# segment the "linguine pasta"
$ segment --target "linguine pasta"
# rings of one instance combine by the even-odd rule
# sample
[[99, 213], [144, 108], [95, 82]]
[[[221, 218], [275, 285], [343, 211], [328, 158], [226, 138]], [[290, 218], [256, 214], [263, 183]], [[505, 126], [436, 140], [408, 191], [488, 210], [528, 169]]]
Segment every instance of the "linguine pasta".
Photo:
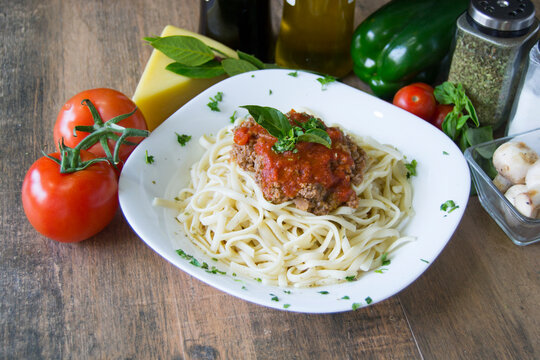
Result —
[[308, 287], [337, 283], [356, 278], [365, 272], [378, 268], [384, 258], [401, 244], [414, 239], [401, 233], [404, 223], [412, 214], [412, 188], [407, 176], [403, 155], [392, 147], [380, 144], [369, 138], [354, 139], [367, 154], [368, 159], [362, 183], [353, 187], [359, 198], [359, 206], [355, 209], [343, 206], [329, 214], [319, 216], [297, 209], [291, 201], [280, 204], [273, 204], [265, 199], [252, 174], [241, 169], [231, 158], [230, 154], [233, 143], [233, 125], [220, 130], [215, 137], [203, 136], [199, 141], [205, 150], [203, 157], [191, 168], [191, 180], [189, 186], [180, 191], [175, 206], [179, 211], [177, 218], [182, 225], [188, 237], [209, 256], [229, 266], [232, 272], [250, 278], [261, 279], [264, 283], [281, 286]]

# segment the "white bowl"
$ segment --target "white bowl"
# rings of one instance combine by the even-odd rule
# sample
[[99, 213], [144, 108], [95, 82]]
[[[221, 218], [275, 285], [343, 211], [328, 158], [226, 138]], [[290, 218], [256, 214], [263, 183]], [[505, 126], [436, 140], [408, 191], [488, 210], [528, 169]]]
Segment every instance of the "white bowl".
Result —
[[[298, 71], [296, 77], [288, 70], [262, 70], [231, 77], [204, 91], [176, 112], [136, 148], [124, 166], [119, 184], [119, 196], [121, 208], [127, 220], [136, 233], [155, 251], [177, 267], [211, 286], [248, 301], [282, 310], [312, 313], [326, 313], [346, 311], [379, 302], [397, 293], [417, 279], [435, 259], [450, 239], [464, 214], [470, 192], [470, 178], [468, 166], [459, 148], [443, 133], [427, 122], [401, 109], [368, 94], [338, 82], [331, 83], [324, 87], [317, 81], [318, 75]], [[356, 281], [316, 288], [284, 289], [233, 276], [226, 266], [213, 261], [190, 242], [175, 219], [174, 211], [151, 205], [155, 197], [174, 198], [177, 191], [189, 184], [189, 167], [197, 161], [203, 152], [196, 140], [202, 135], [214, 133], [228, 125], [232, 114], [244, 115], [247, 111], [238, 107], [247, 104], [271, 106], [285, 112], [291, 109], [308, 108], [329, 124], [339, 124], [349, 132], [362, 136], [370, 136], [381, 143], [393, 145], [410, 160], [417, 160], [417, 176], [412, 177], [414, 216], [403, 231], [407, 235], [415, 236], [417, 240], [401, 247], [392, 254], [390, 265], [380, 272], [370, 271]], [[227, 273], [225, 275], [208, 273], [177, 254], [176, 249], [181, 249], [201, 262], [206, 262]], [[211, 111], [207, 104], [219, 92], [223, 92], [223, 101], [219, 103], [220, 112]], [[180, 146], [174, 133], [191, 135], [192, 139], [185, 147]], [[441, 210], [441, 205], [451, 199], [459, 207], [450, 213]], [[145, 163], [145, 152], [154, 157], [154, 164]]]

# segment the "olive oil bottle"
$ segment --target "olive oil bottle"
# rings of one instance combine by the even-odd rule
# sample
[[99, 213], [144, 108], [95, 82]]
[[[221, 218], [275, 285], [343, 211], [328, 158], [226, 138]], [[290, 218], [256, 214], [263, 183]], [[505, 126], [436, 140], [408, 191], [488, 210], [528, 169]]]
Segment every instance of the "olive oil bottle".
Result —
[[353, 31], [355, 0], [285, 0], [284, 4], [279, 34], [276, 45], [275, 60], [279, 66], [297, 69], [310, 70], [339, 77], [345, 76], [352, 70], [352, 62], [350, 54], [350, 45]]

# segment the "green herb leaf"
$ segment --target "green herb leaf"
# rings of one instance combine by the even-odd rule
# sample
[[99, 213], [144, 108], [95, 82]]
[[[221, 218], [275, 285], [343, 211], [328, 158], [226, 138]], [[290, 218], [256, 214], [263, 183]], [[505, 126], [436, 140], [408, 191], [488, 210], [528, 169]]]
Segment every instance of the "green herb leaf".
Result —
[[236, 111], [232, 112], [234, 113], [229, 117], [231, 123], [234, 123], [236, 120]]
[[350, 276], [345, 277], [346, 280], [350, 282], [355, 281], [356, 281], [356, 276], [352, 275]]
[[198, 66], [213, 60], [215, 56], [212, 50], [200, 40], [189, 36], [180, 36], [176, 35], [174, 36], [151, 38], [150, 44], [156, 49], [160, 51], [170, 58], [179, 63], [190, 66]]
[[325, 130], [317, 129], [310, 129], [303, 134], [298, 136], [298, 141], [311, 142], [318, 143], [323, 145], [328, 148], [331, 148], [331, 139], [327, 132]]
[[185, 76], [191, 78], [211, 78], [223, 75], [225, 74], [223, 67], [219, 61], [215, 60], [210, 60], [210, 61], [201, 65], [197, 66], [190, 66], [186, 65], [176, 62], [170, 64], [166, 66], [166, 70], [168, 70], [179, 75]]
[[271, 107], [267, 107], [255, 105], [246, 105], [240, 107], [247, 109], [250, 114], [254, 119], [255, 121], [269, 132], [269, 134], [279, 139], [280, 138], [288, 136], [290, 131], [292, 128], [287, 117], [283, 113], [278, 110]]
[[317, 81], [321, 83], [322, 87], [322, 90], [326, 90], [328, 84], [335, 82], [337, 80], [335, 77], [328, 75], [323, 76], [325, 77], [317, 78]]
[[326, 295], [330, 293], [327, 291], [320, 291], [317, 293], [323, 294], [321, 295]]
[[239, 59], [244, 60], [255, 66], [258, 69], [265, 69], [266, 67], [264, 63], [260, 60], [254, 56], [246, 53], [239, 50], [237, 50], [237, 54], [239, 58]]
[[347, 295], [344, 296], [339, 299], [344, 300], [350, 300], [350, 297]]
[[359, 303], [353, 303], [352, 306], [352, 310], [356, 310], [361, 307], [361, 304]]
[[298, 71], [296, 71], [288, 73], [288, 75], [294, 77], [298, 77]]
[[274, 301], [279, 302], [279, 298], [274, 294], [270, 294], [270, 296], [272, 296], [271, 300]]
[[174, 133], [177, 135], [177, 139], [178, 143], [182, 146], [185, 146], [188, 141], [191, 140], [192, 137], [190, 135]]
[[284, 308], [286, 309], [290, 307], [290, 304], [284, 304], [283, 307]]
[[259, 70], [256, 66], [249, 62], [245, 60], [239, 59], [228, 58], [223, 60], [222, 61], [222, 65], [225, 72], [230, 76], [232, 76], [251, 71]]

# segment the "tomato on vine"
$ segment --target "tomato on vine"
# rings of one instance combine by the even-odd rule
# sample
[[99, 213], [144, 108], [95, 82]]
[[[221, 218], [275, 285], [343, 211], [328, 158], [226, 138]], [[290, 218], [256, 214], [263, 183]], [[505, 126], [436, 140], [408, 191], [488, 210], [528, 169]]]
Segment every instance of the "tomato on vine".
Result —
[[[104, 122], [101, 113], [89, 98], [80, 99], [76, 96], [70, 106], [65, 106], [63, 111], [67, 111], [71, 108], [77, 107], [76, 116], [69, 121], [62, 121], [70, 116], [61, 116], [60, 124], [79, 132], [79, 136], [67, 136], [73, 147], [66, 145], [64, 139], [60, 137], [57, 144], [59, 152], [47, 154], [40, 158], [30, 167], [23, 181], [22, 192], [22, 201], [25, 214], [34, 228], [43, 235], [61, 242], [76, 242], [84, 240], [98, 233], [112, 220], [118, 207], [118, 183], [117, 176], [118, 166], [130, 154], [125, 149], [136, 144], [131, 139], [141, 140], [149, 134], [144, 124], [144, 129], [124, 127], [120, 125], [138, 112], [137, 107], [129, 108], [127, 113], [105, 113], [113, 117]], [[88, 115], [91, 119], [90, 125], [86, 125]], [[114, 147], [110, 149], [110, 141], [114, 142]], [[55, 137], [59, 135], [55, 126]], [[96, 145], [101, 145], [101, 153]], [[119, 100], [125, 105], [125, 99]]]
[[[62, 107], [57, 117], [53, 132], [56, 146], [63, 139], [65, 145], [72, 148], [76, 146], [95, 128], [99, 126], [96, 122], [96, 117], [82, 101], [89, 100], [94, 106], [102, 122], [106, 121], [125, 114], [132, 114], [118, 122], [121, 127], [148, 130], [143, 114], [136, 106], [134, 102], [125, 95], [118, 91], [106, 88], [98, 88], [80, 92], [65, 103]], [[112, 154], [120, 134], [112, 132], [105, 138], [101, 138], [99, 142], [91, 145], [87, 150], [100, 157], [106, 157]], [[119, 150], [119, 167], [123, 164], [142, 138], [129, 137]]]

